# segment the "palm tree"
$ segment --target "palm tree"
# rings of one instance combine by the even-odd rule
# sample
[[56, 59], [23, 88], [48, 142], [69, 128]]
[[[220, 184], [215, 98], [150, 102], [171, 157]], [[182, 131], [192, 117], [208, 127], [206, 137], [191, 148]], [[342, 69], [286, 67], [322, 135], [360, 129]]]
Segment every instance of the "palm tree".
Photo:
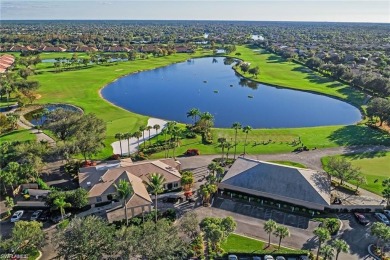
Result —
[[209, 204], [209, 201], [212, 194], [216, 192], [218, 188], [217, 185], [213, 184], [205, 184], [200, 186], [200, 192], [203, 198], [203, 203], [205, 204]]
[[63, 196], [57, 198], [53, 201], [54, 207], [53, 205], [53, 209], [59, 209], [61, 214], [61, 218], [62, 220], [65, 214], [65, 208], [71, 207], [71, 205], [70, 203], [65, 201], [65, 197]]
[[244, 157], [246, 153], [246, 149], [247, 141], [248, 134], [252, 129], [252, 127], [250, 126], [246, 126], [243, 128], [243, 132], [246, 134], [244, 146]]
[[195, 126], [196, 121], [196, 117], [200, 115], [200, 110], [196, 108], [194, 108], [190, 109], [187, 113], [187, 118], [190, 117], [193, 119], [193, 123]]
[[236, 123], [233, 123], [232, 127], [235, 131], [234, 149], [234, 159], [236, 158], [236, 154], [237, 142], [237, 136], [238, 130], [242, 128], [242, 125], [238, 122], [234, 122]]
[[183, 132], [179, 127], [175, 126], [172, 130], [171, 135], [172, 133], [174, 143], [173, 148], [173, 159], [175, 159], [175, 150], [178, 143], [178, 141]]
[[334, 256], [334, 248], [330, 245], [326, 245], [321, 249], [320, 254], [323, 256], [323, 260], [325, 260], [332, 259]]
[[218, 138], [218, 140], [217, 140], [220, 145], [219, 144], [220, 148], [221, 146], [222, 152], [221, 162], [223, 162], [224, 156], [224, 150], [226, 146], [226, 138]]
[[263, 228], [265, 232], [269, 235], [269, 239], [268, 246], [270, 246], [270, 244], [271, 234], [275, 231], [277, 227], [277, 223], [274, 220], [270, 219], [264, 223], [264, 227]]
[[290, 236], [290, 233], [288, 228], [283, 226], [277, 226], [276, 231], [275, 229], [274, 235], [277, 237], [279, 237], [279, 242], [278, 249], [280, 249], [281, 241], [286, 237]]
[[349, 251], [349, 246], [345, 240], [339, 239], [337, 239], [332, 242], [332, 245], [335, 250], [336, 248], [336, 260], [337, 260], [340, 252], [348, 253]]
[[140, 139], [142, 137], [142, 133], [139, 131], [137, 131], [133, 133], [133, 137], [136, 138], [137, 138], [137, 142], [138, 146], [137, 144], [138, 147], [137, 148], [139, 154], [140, 147], [140, 143], [139, 145]]
[[228, 162], [229, 156], [229, 152], [232, 147], [233, 149], [233, 146], [231, 142], [226, 142], [226, 147], [227, 151], [226, 155], [226, 159]]
[[126, 140], [127, 138], [128, 148], [128, 156], [129, 158], [131, 153], [130, 148], [130, 139], [132, 138], [133, 134], [129, 132], [125, 133], [123, 136]]
[[127, 206], [127, 202], [133, 193], [133, 189], [130, 183], [127, 181], [123, 179], [121, 181], [120, 179], [118, 185], [114, 184], [115, 187], [117, 191], [117, 195], [120, 200], [123, 200], [123, 204], [125, 213], [126, 221], [126, 226], [128, 226], [128, 221]]
[[8, 216], [11, 215], [11, 211], [15, 205], [14, 202], [13, 198], [7, 196], [4, 203], [5, 203], [5, 205], [7, 209], [7, 214]]
[[146, 127], [145, 126], [141, 126], [140, 125], [139, 130], [142, 134], [144, 147], [144, 149], [146, 144], [145, 143], [145, 139], [144, 132], [146, 129]]
[[123, 155], [122, 150], [122, 146], [121, 141], [124, 136], [122, 133], [116, 133], [115, 136], [115, 138], [119, 140], [121, 154], [121, 158]]
[[211, 113], [207, 112], [205, 112], [200, 115], [200, 119], [199, 121], [201, 122], [200, 126], [202, 130], [203, 130], [206, 134], [209, 130], [213, 125], [214, 117]]
[[166, 137], [168, 132], [168, 128], [164, 127], [166, 128], [163, 128], [161, 132], [164, 136], [164, 157], [167, 158], [167, 150], [166, 152], [167, 148], [166, 150], [167, 147], [166, 142], [167, 144]]
[[149, 137], [148, 135], [149, 142], [149, 146], [151, 143], [151, 133], [150, 132], [152, 128], [153, 130], [153, 127], [148, 125], [146, 128], [146, 130], [148, 131]]
[[170, 137], [171, 137], [169, 140], [169, 143], [167, 151], [166, 157], [169, 157], [169, 150], [171, 146], [172, 140], [172, 133], [173, 132], [175, 127], [176, 127], [177, 123], [176, 121], [171, 121], [169, 122], [168, 122], [166, 127], [167, 131], [168, 132], [166, 133], [171, 135]]
[[156, 132], [157, 140], [158, 142], [158, 130], [160, 129], [160, 125], [159, 124], [155, 124], [153, 127], [153, 128]]
[[318, 247], [316, 259], [317, 260], [319, 259], [319, 253], [321, 249], [322, 244], [328, 240], [330, 239], [330, 231], [329, 233], [328, 229], [322, 227], [318, 227], [313, 231], [314, 235], [318, 238]]
[[147, 183], [150, 191], [151, 192], [155, 195], [155, 220], [157, 224], [157, 197], [158, 193], [160, 193], [164, 191], [164, 184], [165, 180], [164, 176], [158, 173], [150, 173], [150, 175], [148, 177], [149, 182]]

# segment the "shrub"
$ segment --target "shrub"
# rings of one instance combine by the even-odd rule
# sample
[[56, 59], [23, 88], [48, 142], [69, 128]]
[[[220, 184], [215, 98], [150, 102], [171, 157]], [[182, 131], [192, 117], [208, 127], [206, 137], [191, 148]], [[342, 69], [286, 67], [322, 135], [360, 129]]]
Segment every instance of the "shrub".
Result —
[[41, 178], [37, 178], [36, 181], [38, 185], [39, 189], [46, 190], [50, 190], [50, 188]]

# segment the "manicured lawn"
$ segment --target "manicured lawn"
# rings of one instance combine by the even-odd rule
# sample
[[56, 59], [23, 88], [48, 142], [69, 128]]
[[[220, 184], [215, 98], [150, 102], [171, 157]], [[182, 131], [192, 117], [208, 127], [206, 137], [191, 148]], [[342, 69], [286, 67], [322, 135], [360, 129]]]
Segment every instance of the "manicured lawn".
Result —
[[267, 247], [268, 243], [263, 241], [250, 238], [242, 236], [235, 234], [231, 234], [227, 239], [227, 241], [221, 245], [221, 246], [226, 253], [247, 254], [300, 254], [305, 254], [308, 252], [304, 250], [297, 250], [285, 248], [281, 247], [278, 251], [278, 245], [272, 245], [269, 247]]
[[36, 138], [37, 137], [33, 134], [27, 129], [20, 129], [22, 130], [18, 130], [7, 133], [3, 135], [0, 135], [0, 142], [9, 141], [20, 141], [31, 140], [35, 140]]
[[[360, 168], [362, 173], [367, 179], [367, 184], [361, 185], [362, 188], [370, 191], [379, 195], [380, 195], [383, 190], [382, 183], [383, 180], [390, 177], [390, 152], [382, 152], [378, 153], [367, 153], [351, 155], [342, 155], [351, 162], [353, 166]], [[329, 156], [324, 158], [322, 158], [322, 162], [325, 167], [329, 160]], [[351, 183], [354, 184], [353, 180]]]
[[[291, 152], [301, 145], [294, 146], [292, 142], [300, 137], [302, 143], [310, 149], [317, 148], [325, 148], [341, 146], [379, 144], [385, 144], [390, 145], [390, 136], [374, 130], [368, 127], [360, 125], [352, 125], [350, 126], [334, 126], [322, 127], [300, 128], [278, 129], [254, 129], [248, 135], [246, 152], [250, 154], [259, 154]], [[203, 145], [200, 136], [195, 139], [182, 139], [179, 146], [176, 150], [176, 156], [184, 154], [186, 150], [195, 148], [199, 150], [201, 154], [214, 154], [221, 153], [221, 149], [218, 145], [217, 138], [224, 137], [234, 143], [234, 129], [221, 129], [217, 128], [212, 130], [213, 134], [213, 144], [209, 145]], [[245, 134], [239, 130], [237, 140], [237, 153], [240, 154], [244, 152]], [[164, 152], [160, 152], [152, 156], [152, 158], [160, 158], [164, 156]], [[234, 149], [230, 149], [229, 154], [232, 156]], [[173, 156], [171, 151], [170, 156]]]
[[295, 162], [291, 161], [270, 161], [270, 162], [284, 165], [296, 167], [301, 168], [307, 168], [306, 166], [300, 163]]
[[[232, 56], [237, 57], [247, 62], [251, 63], [251, 67], [259, 66], [260, 70], [260, 74], [256, 79], [249, 73], [242, 74], [245, 76], [255, 81], [296, 89], [321, 93], [346, 100], [360, 107], [364, 98], [364, 94], [352, 89], [352, 88], [339, 82], [333, 80], [318, 73], [314, 72], [308, 68], [293, 62], [289, 62], [274, 54], [266, 52], [265, 50], [255, 49], [260, 51], [255, 52], [250, 48], [246, 46], [237, 46], [237, 49], [235, 53], [241, 53], [241, 56]], [[238, 73], [242, 73], [240, 69], [238, 69]]]

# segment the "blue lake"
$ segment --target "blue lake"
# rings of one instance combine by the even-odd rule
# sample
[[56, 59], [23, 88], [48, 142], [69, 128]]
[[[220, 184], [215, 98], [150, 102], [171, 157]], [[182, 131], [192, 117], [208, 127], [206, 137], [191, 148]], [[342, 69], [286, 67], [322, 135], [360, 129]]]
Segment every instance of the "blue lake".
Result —
[[108, 85], [102, 89], [102, 96], [109, 101], [132, 112], [149, 116], [186, 123], [192, 123], [191, 118], [186, 118], [186, 113], [192, 108], [197, 108], [204, 112], [210, 112], [215, 116], [215, 127], [231, 127], [232, 123], [237, 121], [244, 125], [249, 125], [256, 128], [310, 127], [315, 126], [354, 124], [361, 119], [361, 113], [356, 107], [336, 99], [320, 95], [294, 90], [273, 87], [246, 80], [236, 74], [231, 65], [225, 65], [223, 56], [215, 58], [199, 58], [153, 70], [141, 72], [123, 77]]

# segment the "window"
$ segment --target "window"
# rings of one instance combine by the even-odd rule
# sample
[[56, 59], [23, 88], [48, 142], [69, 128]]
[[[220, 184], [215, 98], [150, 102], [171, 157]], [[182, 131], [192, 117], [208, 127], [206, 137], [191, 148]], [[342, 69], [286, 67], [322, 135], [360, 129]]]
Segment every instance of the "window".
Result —
[[96, 197], [96, 202], [101, 202], [102, 200], [102, 198], [100, 197]]
[[178, 182], [174, 183], [174, 188], [177, 188], [178, 187], [178, 183], [176, 183]]

